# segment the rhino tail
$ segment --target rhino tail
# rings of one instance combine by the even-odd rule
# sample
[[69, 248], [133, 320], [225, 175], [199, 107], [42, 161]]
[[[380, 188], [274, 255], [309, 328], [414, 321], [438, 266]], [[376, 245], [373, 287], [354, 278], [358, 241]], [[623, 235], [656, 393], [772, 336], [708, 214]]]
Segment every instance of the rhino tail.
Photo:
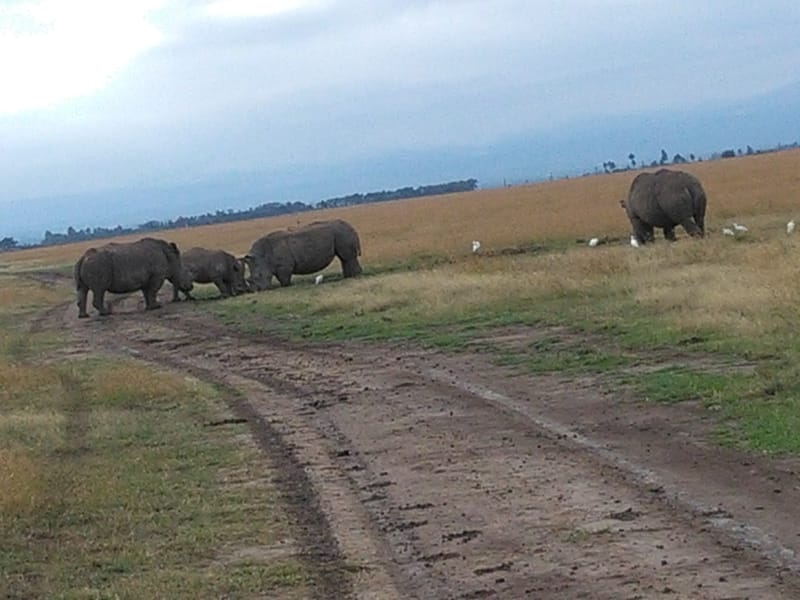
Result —
[[81, 286], [80, 281], [80, 272], [84, 257], [82, 256], [76, 263], [74, 267], [73, 273], [76, 290], [79, 290]]
[[74, 267], [73, 274], [76, 287], [76, 290], [80, 290], [81, 286], [81, 278], [80, 273], [83, 264], [87, 257], [93, 256], [99, 253], [96, 248], [89, 248], [79, 259], [76, 263]]

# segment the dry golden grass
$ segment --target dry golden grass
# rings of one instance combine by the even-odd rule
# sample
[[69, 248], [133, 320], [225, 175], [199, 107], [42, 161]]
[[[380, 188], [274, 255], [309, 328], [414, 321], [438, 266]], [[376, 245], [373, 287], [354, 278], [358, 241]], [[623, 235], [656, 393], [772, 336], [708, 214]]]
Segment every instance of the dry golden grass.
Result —
[[40, 504], [43, 494], [45, 485], [43, 475], [43, 466], [40, 461], [27, 452], [19, 449], [0, 448], [0, 524], [4, 515], [15, 516], [33, 511]]
[[107, 406], [139, 407], [138, 406], [173, 402], [186, 400], [187, 391], [192, 389], [196, 382], [192, 379], [183, 380], [170, 373], [156, 370], [150, 365], [129, 361], [116, 361], [113, 365], [113, 369], [94, 370], [86, 377], [87, 387], [86, 399], [87, 403], [97, 402]]
[[[595, 248], [570, 244], [577, 238], [596, 236], [626, 237], [630, 227], [618, 201], [625, 196], [635, 172], [598, 175], [508, 188], [319, 211], [297, 215], [157, 233], [185, 248], [195, 245], [224, 248], [235, 253], [245, 253], [254, 239], [272, 230], [315, 220], [340, 217], [352, 222], [361, 234], [364, 267], [382, 267], [427, 256], [448, 258], [452, 264], [433, 270], [363, 279], [338, 289], [324, 286], [324, 292], [313, 294], [314, 310], [323, 315], [341, 311], [382, 312], [400, 309], [423, 315], [453, 313], [491, 307], [511, 300], [521, 302], [583, 291], [606, 289], [609, 293], [627, 294], [632, 301], [683, 328], [714, 327], [749, 335], [783, 326], [781, 319], [792, 318], [797, 294], [796, 243], [784, 233], [785, 222], [800, 208], [800, 150], [689, 164], [682, 167], [701, 178], [709, 198], [707, 239], [699, 242], [682, 239], [676, 244], [659, 243], [635, 252], [623, 243]], [[13, 253], [3, 259], [31, 264], [65, 263], [75, 260], [90, 243]], [[480, 239], [484, 254], [512, 246], [557, 241], [567, 251], [537, 255], [477, 256], [470, 255], [470, 240]], [[718, 229], [734, 220], [745, 222], [751, 230], [744, 242], [721, 236]]]
[[38, 393], [43, 393], [59, 385], [59, 377], [53, 370], [39, 365], [21, 363], [0, 358], [0, 406], [5, 406], [12, 396], [22, 391], [34, 391]]
[[[157, 232], [153, 235], [174, 241], [182, 248], [197, 246], [222, 248], [237, 254], [245, 253], [255, 239], [270, 231], [319, 219], [345, 218], [361, 232], [364, 264], [384, 264], [421, 254], [460, 256], [468, 253], [471, 240], [479, 239], [486, 250], [536, 241], [594, 236], [623, 236], [629, 232], [629, 224], [618, 202], [625, 196], [636, 171], [590, 176], [514, 187], [342, 208], [225, 224]], [[708, 222], [711, 229], [717, 229], [734, 218], [747, 219], [748, 224], [777, 229], [782, 228], [786, 217], [794, 214], [800, 203], [800, 149], [783, 152], [690, 164], [682, 167], [700, 178], [709, 197]], [[74, 263], [86, 248], [105, 242], [95, 241], [18, 252], [0, 257], [0, 264], [34, 266]], [[142, 236], [119, 237], [118, 241], [132, 241]]]
[[5, 312], [11, 309], [15, 310], [48, 307], [64, 300], [64, 289], [53, 286], [47, 286], [35, 281], [9, 275], [0, 275], [0, 313]]

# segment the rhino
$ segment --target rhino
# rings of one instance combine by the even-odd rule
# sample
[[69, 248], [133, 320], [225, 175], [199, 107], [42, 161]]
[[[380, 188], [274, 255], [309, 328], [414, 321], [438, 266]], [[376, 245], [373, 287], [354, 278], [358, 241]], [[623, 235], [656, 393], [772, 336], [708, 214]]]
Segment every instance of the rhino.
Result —
[[274, 231], [258, 239], [254, 242], [245, 258], [250, 270], [250, 281], [254, 289], [261, 291], [270, 288], [273, 275], [283, 287], [291, 285], [292, 275], [312, 274], [325, 269], [337, 256], [341, 263], [343, 276], [347, 278], [359, 275], [362, 271], [358, 258], [362, 252], [358, 233], [350, 224], [342, 219], [324, 221], [316, 221], [294, 229]]
[[93, 296], [92, 304], [102, 316], [110, 314], [111, 310], [104, 302], [104, 293], [128, 293], [141, 290], [145, 300], [146, 310], [158, 309], [161, 305], [157, 300], [157, 294], [166, 279], [184, 291], [190, 291], [192, 287], [191, 281], [186, 279], [178, 247], [173, 243], [159, 239], [146, 237], [132, 243], [110, 243], [100, 247], [88, 249], [74, 265], [74, 277], [77, 293], [77, 302], [80, 318], [89, 317], [86, 308], [88, 293], [91, 289]]
[[[194, 247], [182, 253], [182, 262], [186, 277], [190, 282], [203, 284], [214, 283], [223, 297], [233, 296], [250, 291], [245, 280], [245, 267], [244, 260], [236, 257], [226, 251]], [[183, 292], [186, 299], [192, 299], [189, 291], [181, 290], [179, 285], [173, 284], [173, 301], [179, 300], [179, 291]]]
[[636, 241], [641, 244], [654, 241], [654, 227], [662, 228], [665, 239], [675, 241], [675, 227], [681, 225], [691, 237], [703, 237], [705, 233], [704, 223], [707, 200], [705, 192], [699, 180], [688, 172], [661, 169], [653, 173], [642, 173], [636, 176], [631, 185], [627, 199], [620, 202], [630, 220]]

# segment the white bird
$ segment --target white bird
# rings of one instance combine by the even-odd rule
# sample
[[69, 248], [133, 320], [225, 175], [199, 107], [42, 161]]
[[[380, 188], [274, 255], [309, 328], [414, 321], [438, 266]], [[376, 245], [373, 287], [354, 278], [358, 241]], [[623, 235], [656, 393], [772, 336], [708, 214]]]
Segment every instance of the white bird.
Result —
[[630, 240], [630, 245], [635, 248], [637, 248], [639, 247], [639, 243], [637, 239], [634, 235], [631, 235]]
[[734, 230], [738, 232], [747, 232], [748, 228], [745, 226], [737, 223], [733, 223], [732, 225]]
[[315, 285], [317, 285], [321, 284], [324, 278], [325, 277], [321, 274], [320, 274], [316, 276], [314, 280]]
[[594, 247], [598, 245], [599, 241], [599, 238], [598, 238], [594, 237], [596, 238], [591, 238], [588, 243], [588, 244], [590, 247]]
[[734, 230], [726, 227], [727, 228], [723, 228], [722, 231], [723, 235], [734, 236], [735, 236], [735, 234]]
[[480, 241], [474, 240], [472, 242], [472, 253], [476, 253], [479, 249], [481, 245]]
[[791, 220], [787, 223], [786, 227], [786, 231], [787, 235], [792, 234], [795, 228], [795, 220]]

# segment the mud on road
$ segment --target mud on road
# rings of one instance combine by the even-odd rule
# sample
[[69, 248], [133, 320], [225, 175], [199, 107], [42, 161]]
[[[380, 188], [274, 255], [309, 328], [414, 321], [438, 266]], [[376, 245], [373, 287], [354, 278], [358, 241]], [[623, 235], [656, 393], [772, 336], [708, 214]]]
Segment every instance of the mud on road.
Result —
[[[75, 339], [71, 353], [124, 353], [187, 373], [222, 386], [235, 417], [247, 420], [266, 460], [280, 475], [278, 485], [295, 521], [301, 554], [315, 574], [315, 598], [436, 599], [519, 598], [616, 600], [653, 598], [800, 599], [800, 490], [797, 459], [771, 459], [716, 447], [706, 441], [713, 422], [700, 406], [655, 406], [610, 390], [600, 378], [521, 374], [492, 364], [481, 354], [452, 355], [405, 346], [352, 343], [298, 344], [267, 336], [245, 336], [227, 328], [187, 303], [144, 314], [132, 296], [110, 318], [78, 320], [73, 304], [48, 311], [36, 326], [66, 329]], [[533, 338], [542, 332], [518, 329], [513, 339]]]

